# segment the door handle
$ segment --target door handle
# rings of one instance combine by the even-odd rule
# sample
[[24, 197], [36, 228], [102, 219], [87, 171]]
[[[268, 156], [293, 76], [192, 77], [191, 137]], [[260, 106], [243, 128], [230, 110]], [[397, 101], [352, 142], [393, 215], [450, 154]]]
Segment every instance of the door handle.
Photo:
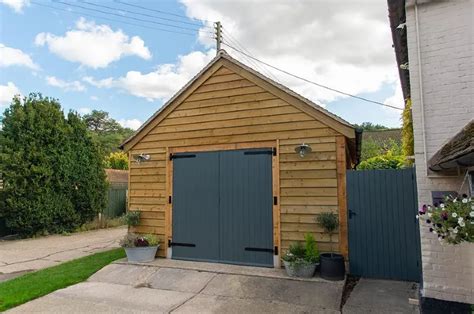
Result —
[[353, 218], [352, 217], [357, 215], [357, 213], [351, 210], [348, 211], [349, 215], [349, 219]]

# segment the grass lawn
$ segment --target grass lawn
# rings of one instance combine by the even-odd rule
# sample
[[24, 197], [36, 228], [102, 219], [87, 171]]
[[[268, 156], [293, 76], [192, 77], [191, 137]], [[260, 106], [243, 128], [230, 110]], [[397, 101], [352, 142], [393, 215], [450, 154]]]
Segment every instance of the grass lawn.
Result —
[[124, 249], [120, 248], [104, 252], [98, 253], [63, 263], [59, 265], [44, 269], [31, 273], [0, 283], [0, 312], [27, 302], [50, 293], [54, 291], [83, 281], [108, 264], [115, 260], [125, 257]]

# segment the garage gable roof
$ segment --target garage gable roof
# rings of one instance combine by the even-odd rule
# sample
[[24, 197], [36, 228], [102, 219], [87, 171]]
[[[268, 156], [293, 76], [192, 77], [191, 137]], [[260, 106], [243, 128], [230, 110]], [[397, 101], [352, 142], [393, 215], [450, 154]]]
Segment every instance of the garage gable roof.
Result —
[[351, 139], [355, 139], [355, 127], [343, 119], [295, 92], [283, 85], [272, 80], [228, 55], [224, 50], [221, 50], [213, 60], [208, 64], [172, 97], [156, 112], [130, 137], [119, 146], [126, 151], [130, 149], [138, 142], [154, 127], [161, 121], [217, 70], [223, 66], [231, 70], [259, 86], [278, 97], [293, 105], [318, 120]]

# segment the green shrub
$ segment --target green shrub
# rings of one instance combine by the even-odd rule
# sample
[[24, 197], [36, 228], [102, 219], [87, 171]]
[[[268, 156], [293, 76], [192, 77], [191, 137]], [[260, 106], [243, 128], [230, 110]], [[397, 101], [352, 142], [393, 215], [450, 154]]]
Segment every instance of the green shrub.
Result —
[[395, 155], [389, 151], [384, 155], [376, 156], [363, 161], [358, 165], [357, 169], [360, 170], [389, 169], [399, 169], [404, 167], [405, 158], [400, 155]]
[[320, 256], [319, 251], [317, 247], [317, 244], [313, 235], [308, 233], [305, 236], [305, 258], [308, 262], [313, 263], [318, 263], [319, 261]]
[[[413, 127], [412, 108], [412, 104], [411, 99], [407, 99], [406, 101], [404, 110], [402, 114], [403, 127], [402, 130], [402, 149], [405, 156], [414, 156], [414, 142]], [[409, 163], [413, 163], [410, 160]]]
[[105, 159], [105, 164], [106, 168], [124, 170], [128, 170], [128, 162], [129, 162], [127, 154], [123, 152], [111, 152]]
[[325, 232], [329, 234], [331, 245], [331, 250], [332, 248], [332, 236], [333, 234], [337, 229], [339, 225], [339, 219], [338, 215], [332, 212], [323, 212], [316, 217], [316, 222], [324, 228]]
[[76, 114], [70, 113], [66, 119], [58, 101], [38, 94], [31, 94], [22, 100], [16, 97], [5, 111], [0, 132], [0, 172], [3, 176], [4, 184], [2, 199], [2, 210], [8, 227], [15, 233], [25, 236], [38, 234], [70, 232], [91, 219], [106, 206], [106, 182], [102, 159], [95, 144], [89, 136], [85, 125]]
[[320, 256], [318, 248], [315, 240], [313, 235], [309, 233], [305, 235], [305, 244], [298, 242], [290, 244], [289, 248], [286, 254], [282, 258], [283, 260], [288, 262], [293, 265], [298, 264], [311, 264], [318, 263]]
[[125, 221], [128, 226], [130, 227], [139, 225], [141, 212], [139, 211], [128, 211], [124, 216]]
[[131, 233], [127, 233], [124, 237], [124, 238], [120, 240], [120, 245], [125, 248], [144, 247], [152, 246], [156, 246], [159, 244], [159, 240], [157, 236], [152, 234], [141, 235], [139, 234]]

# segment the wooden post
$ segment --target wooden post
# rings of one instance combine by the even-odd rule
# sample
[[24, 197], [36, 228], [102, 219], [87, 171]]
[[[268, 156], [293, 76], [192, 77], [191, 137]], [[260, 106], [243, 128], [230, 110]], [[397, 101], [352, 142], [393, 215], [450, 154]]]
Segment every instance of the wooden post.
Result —
[[216, 49], [217, 49], [216, 53], [218, 54], [220, 49], [221, 49], [221, 40], [222, 42], [221, 28], [222, 26], [220, 21], [219, 21], [215, 23], [216, 37]]
[[346, 187], [346, 141], [344, 136], [336, 136], [336, 147], [337, 169], [337, 193], [338, 199], [339, 221], [339, 250], [346, 259], [347, 261], [348, 255], [348, 229], [347, 210]]

